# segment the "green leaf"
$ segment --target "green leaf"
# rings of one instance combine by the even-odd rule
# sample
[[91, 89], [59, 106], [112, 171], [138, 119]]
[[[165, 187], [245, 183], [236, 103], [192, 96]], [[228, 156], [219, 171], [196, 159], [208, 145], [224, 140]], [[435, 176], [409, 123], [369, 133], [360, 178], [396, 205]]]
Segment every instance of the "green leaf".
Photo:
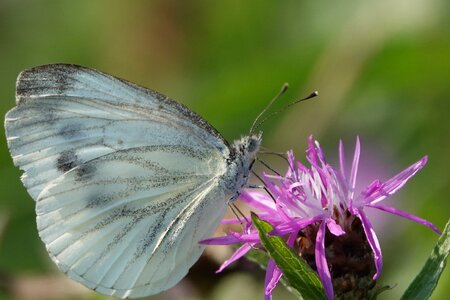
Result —
[[444, 231], [439, 239], [430, 256], [421, 271], [412, 282], [404, 294], [401, 299], [428, 299], [431, 295], [439, 280], [440, 276], [444, 269], [446, 264], [446, 260], [450, 251], [450, 220], [446, 225]]
[[275, 236], [268, 236], [267, 234], [273, 229], [271, 225], [259, 219], [256, 214], [252, 213], [252, 222], [259, 232], [259, 236], [262, 244], [265, 248], [270, 256], [281, 270], [284, 276], [291, 286], [298, 291], [305, 300], [312, 299], [327, 299], [321, 282], [316, 274], [304, 260], [299, 257], [284, 241], [282, 238]]

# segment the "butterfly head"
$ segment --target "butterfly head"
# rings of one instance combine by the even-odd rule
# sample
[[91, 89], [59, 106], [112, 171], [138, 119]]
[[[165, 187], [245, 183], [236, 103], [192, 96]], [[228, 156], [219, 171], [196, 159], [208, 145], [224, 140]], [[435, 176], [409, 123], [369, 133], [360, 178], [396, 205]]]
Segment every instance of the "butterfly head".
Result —
[[231, 160], [246, 160], [250, 162], [254, 161], [259, 150], [262, 140], [262, 132], [256, 134], [251, 134], [247, 136], [244, 136], [237, 140], [235, 140], [231, 148], [232, 152]]
[[224, 188], [230, 192], [232, 201], [239, 196], [241, 189], [247, 185], [248, 178], [260, 147], [262, 140], [262, 133], [257, 134], [252, 134], [242, 137], [234, 142], [230, 149], [231, 154], [228, 160], [228, 166], [227, 171], [223, 176], [223, 182]]

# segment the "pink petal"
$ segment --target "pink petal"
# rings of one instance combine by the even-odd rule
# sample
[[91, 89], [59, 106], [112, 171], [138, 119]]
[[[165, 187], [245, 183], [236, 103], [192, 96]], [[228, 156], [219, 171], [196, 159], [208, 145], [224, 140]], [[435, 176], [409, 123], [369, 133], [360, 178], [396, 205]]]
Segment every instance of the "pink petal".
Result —
[[296, 176], [296, 174], [294, 170], [295, 162], [295, 158], [292, 150], [291, 150], [287, 152], [288, 163], [288, 167], [289, 166], [285, 176], [286, 177]]
[[[366, 187], [365, 191], [362, 192], [362, 195], [365, 197], [363, 198], [368, 198], [372, 195], [377, 192], [382, 188], [383, 184], [380, 180], [377, 179], [372, 182]], [[387, 197], [387, 194], [386, 195]]]
[[205, 245], [225, 245], [239, 243], [242, 241], [234, 235], [232, 234], [229, 235], [220, 237], [215, 237], [203, 240], [202, 240], [198, 243]]
[[322, 222], [317, 233], [315, 247], [315, 260], [317, 268], [318, 273], [323, 285], [328, 299], [334, 299], [333, 285], [332, 284], [331, 277], [328, 266], [325, 254], [325, 239], [326, 223]]
[[[269, 260], [269, 261], [266, 274], [265, 289], [265, 296], [270, 295], [270, 298], [273, 290], [276, 286], [280, 279], [282, 275], [282, 272], [278, 267], [273, 260]], [[298, 231], [293, 231], [288, 238], [287, 242], [288, 246], [293, 247], [293, 246], [298, 235]]]
[[366, 206], [376, 208], [390, 213], [410, 220], [419, 223], [428, 227], [440, 235], [442, 232], [432, 223], [426, 220], [419, 217], [395, 208], [382, 205], [369, 204]]
[[240, 218], [240, 220], [236, 218], [232, 218], [234, 219], [222, 219], [220, 223], [223, 224], [231, 224], [244, 223], [248, 221], [242, 218]]
[[232, 263], [244, 256], [248, 251], [252, 249], [253, 244], [244, 244], [234, 252], [232, 256], [222, 264], [218, 270], [215, 272], [218, 273], [222, 271]]
[[382, 255], [380, 246], [377, 237], [369, 220], [362, 210], [357, 210], [358, 214], [357, 213], [358, 218], [362, 221], [363, 228], [365, 232], [368, 242], [372, 249], [374, 256], [375, 265], [376, 269], [376, 272], [373, 277], [373, 280], [375, 280], [380, 276], [382, 269]]
[[403, 171], [393, 177], [382, 184], [378, 190], [374, 190], [370, 196], [366, 196], [365, 202], [373, 204], [381, 201], [385, 199], [388, 195], [392, 195], [398, 190], [405, 185], [407, 181], [419, 171], [426, 163], [428, 158], [425, 155], [423, 158], [412, 165]]
[[344, 179], [346, 178], [345, 171], [345, 159], [344, 146], [342, 140], [340, 140], [339, 145], [339, 158], [340, 168], [340, 172], [342, 179]]
[[280, 236], [288, 234], [288, 233], [297, 232], [302, 229], [313, 223], [317, 222], [323, 219], [323, 215], [321, 215], [313, 217], [300, 219], [292, 219], [292, 221], [286, 222], [278, 225], [274, 227], [274, 229], [268, 234], [271, 235], [275, 235]]
[[258, 209], [262, 211], [275, 211], [275, 206], [274, 202], [270, 196], [258, 190], [258, 191], [246, 189], [240, 194], [240, 200], [246, 203], [252, 207]]
[[322, 149], [318, 141], [315, 141], [316, 148], [316, 152], [320, 162], [321, 162], [322, 167], [326, 165], [326, 158]]
[[309, 161], [315, 164], [317, 164], [317, 161], [315, 147], [312, 134], [308, 138], [308, 147], [306, 151], [307, 153], [307, 157]]
[[350, 176], [349, 186], [350, 192], [349, 198], [351, 204], [352, 203], [354, 199], [354, 193], [356, 184], [356, 180], [359, 162], [360, 154], [360, 142], [359, 137], [357, 137], [356, 142], [354, 156]]
[[230, 232], [228, 235], [220, 237], [215, 237], [203, 240], [199, 242], [200, 244], [207, 245], [226, 245], [246, 242], [253, 243], [259, 243], [259, 236], [257, 232], [242, 233], [236, 232]]
[[229, 234], [233, 235], [240, 242], [252, 243], [256, 243], [260, 242], [259, 235], [258, 233], [249, 233], [245, 234], [232, 232], [232, 233]]
[[272, 299], [272, 292], [282, 275], [282, 274], [281, 270], [280, 270], [272, 259], [270, 259], [268, 263], [268, 264], [265, 277], [265, 299]]
[[338, 236], [345, 234], [345, 232], [340, 225], [337, 224], [334, 219], [328, 218], [326, 221], [327, 226], [329, 230], [333, 235]]

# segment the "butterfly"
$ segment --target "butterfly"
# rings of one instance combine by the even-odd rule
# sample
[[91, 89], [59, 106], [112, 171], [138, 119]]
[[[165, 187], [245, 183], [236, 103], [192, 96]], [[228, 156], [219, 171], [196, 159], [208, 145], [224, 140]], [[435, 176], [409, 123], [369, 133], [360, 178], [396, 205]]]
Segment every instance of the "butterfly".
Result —
[[208, 122], [181, 104], [157, 92], [95, 70], [71, 64], [51, 64], [25, 70], [18, 76], [16, 88], [16, 106], [5, 115], [5, 127], [8, 146], [15, 165], [24, 171], [21, 179], [28, 192], [36, 202], [37, 228], [51, 258], [61, 270], [71, 278], [100, 293], [125, 298], [135, 298], [156, 294], [173, 286], [182, 279], [204, 250], [199, 241], [212, 235], [226, 211], [228, 204], [239, 196], [241, 189], [245, 187], [261, 143], [261, 133], [245, 136], [230, 145]]

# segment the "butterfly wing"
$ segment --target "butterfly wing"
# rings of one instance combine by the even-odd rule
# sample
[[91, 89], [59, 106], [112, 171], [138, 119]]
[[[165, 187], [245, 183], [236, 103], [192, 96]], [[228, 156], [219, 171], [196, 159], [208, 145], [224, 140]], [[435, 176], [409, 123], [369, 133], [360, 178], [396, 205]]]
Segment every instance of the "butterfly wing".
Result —
[[226, 159], [229, 155], [229, 147], [222, 137], [204, 120], [180, 104], [157, 93], [97, 71], [77, 66], [57, 64], [34, 68], [20, 73], [17, 84], [17, 106], [6, 114], [5, 124], [8, 144], [14, 163], [24, 171], [22, 180], [30, 194], [37, 202], [36, 208], [39, 233], [51, 256], [60, 269], [76, 280], [100, 292], [121, 297], [138, 297], [157, 293], [172, 286], [184, 276], [203, 250], [198, 241], [210, 235], [225, 212], [227, 196], [217, 180], [226, 170]]
[[213, 127], [196, 114], [184, 106], [156, 92], [94, 70], [75, 65], [56, 64], [37, 67], [22, 72], [17, 79], [16, 96], [17, 106], [8, 112], [5, 118], [5, 125], [8, 144], [15, 165], [25, 171], [22, 180], [29, 193], [35, 200], [44, 187], [59, 176], [76, 166], [93, 159], [119, 150], [145, 146], [165, 144], [212, 148], [222, 152], [225, 157], [229, 155], [228, 144]]
[[157, 293], [172, 286], [185, 276], [189, 268], [198, 259], [203, 249], [197, 242], [211, 235], [225, 212], [226, 208], [225, 196], [214, 174], [225, 167], [218, 152], [205, 150], [192, 153], [192, 149], [182, 146], [151, 146], [118, 151], [101, 157], [73, 169], [52, 182], [39, 196], [37, 203], [37, 221], [39, 233], [53, 259], [61, 270], [67, 273], [70, 277], [99, 292], [120, 297], [139, 297]]

